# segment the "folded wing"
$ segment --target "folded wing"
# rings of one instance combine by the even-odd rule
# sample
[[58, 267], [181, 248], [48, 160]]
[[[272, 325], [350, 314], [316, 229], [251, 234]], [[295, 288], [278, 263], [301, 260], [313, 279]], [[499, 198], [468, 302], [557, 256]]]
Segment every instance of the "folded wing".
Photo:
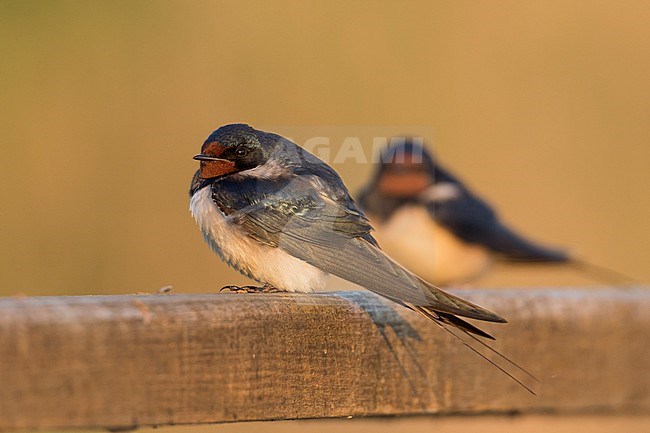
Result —
[[[241, 194], [235, 194], [240, 188], [228, 188], [226, 184], [213, 191], [213, 195], [229, 218], [259, 242], [280, 248], [290, 254], [327, 272], [352, 282], [400, 304], [424, 307], [433, 311], [493, 322], [506, 322], [502, 317], [467, 301], [447, 293], [426, 282], [402, 267], [382, 252], [370, 233], [372, 229], [367, 219], [356, 207], [349, 195], [330, 194], [322, 188], [316, 188], [314, 183], [319, 180], [305, 176], [299, 176], [281, 184], [264, 185], [271, 180], [250, 180], [256, 184], [247, 191], [257, 191], [242, 203]], [[237, 196], [230, 200], [225, 195], [231, 191]], [[223, 206], [223, 202], [236, 203], [229, 208]]]
[[467, 192], [460, 197], [454, 199], [442, 201], [433, 201], [427, 205], [429, 212], [435, 220], [465, 242], [482, 245], [507, 260], [518, 261], [543, 262], [561, 262], [569, 260], [569, 256], [563, 251], [547, 248], [533, 243], [504, 225], [490, 207], [480, 199]]

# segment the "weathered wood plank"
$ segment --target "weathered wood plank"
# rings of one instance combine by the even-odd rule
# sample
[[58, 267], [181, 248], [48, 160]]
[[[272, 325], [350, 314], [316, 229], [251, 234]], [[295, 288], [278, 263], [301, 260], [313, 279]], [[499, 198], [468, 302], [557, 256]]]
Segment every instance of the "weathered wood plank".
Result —
[[366, 292], [345, 292], [311, 295], [167, 295], [29, 298], [0, 300], [0, 429], [59, 427], [117, 427], [254, 420], [398, 414], [503, 411], [566, 411], [603, 409], [650, 411], [650, 338], [650, 291], [642, 289], [609, 290], [508, 290], [456, 292], [509, 318], [510, 324], [485, 326], [498, 337], [494, 346], [528, 368], [541, 379], [535, 398], [425, 319]]

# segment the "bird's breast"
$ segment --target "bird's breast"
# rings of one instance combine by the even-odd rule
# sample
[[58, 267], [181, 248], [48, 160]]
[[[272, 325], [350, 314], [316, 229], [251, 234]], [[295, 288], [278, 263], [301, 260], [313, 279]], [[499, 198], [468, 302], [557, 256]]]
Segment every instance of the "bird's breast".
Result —
[[225, 262], [243, 274], [262, 283], [268, 283], [282, 290], [296, 292], [309, 292], [323, 289], [326, 282], [326, 274], [313, 266], [288, 254], [279, 248], [263, 244], [252, 238], [219, 209], [212, 199], [210, 187], [204, 187], [193, 195], [190, 202], [190, 211], [202, 232], [205, 240], [215, 253]]
[[[448, 284], [463, 283], [479, 276], [488, 269], [491, 262], [491, 256], [485, 248], [467, 243], [461, 240], [435, 221], [424, 206], [416, 205], [406, 205], [395, 211], [392, 216], [383, 222], [374, 224], [376, 231], [375, 236], [383, 250], [391, 257], [410, 270], [426, 280], [436, 284]], [[375, 222], [370, 214], [371, 222]]]

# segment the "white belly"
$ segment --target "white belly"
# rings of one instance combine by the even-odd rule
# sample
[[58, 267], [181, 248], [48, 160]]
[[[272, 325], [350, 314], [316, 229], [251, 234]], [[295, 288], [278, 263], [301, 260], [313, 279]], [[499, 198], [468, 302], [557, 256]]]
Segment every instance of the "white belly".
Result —
[[492, 260], [490, 254], [485, 248], [463, 242], [434, 221], [424, 207], [418, 206], [406, 206], [396, 211], [385, 223], [375, 225], [376, 231], [376, 238], [382, 248], [388, 255], [413, 272], [431, 283], [442, 285], [462, 283], [478, 277], [489, 268]]
[[205, 239], [214, 251], [227, 263], [245, 275], [261, 283], [268, 283], [281, 290], [293, 292], [309, 292], [317, 290], [322, 290], [325, 286], [327, 274], [313, 266], [288, 254], [280, 249], [261, 244], [248, 236], [244, 233], [224, 215], [212, 201], [210, 188], [206, 187], [193, 194], [190, 203], [190, 211], [203, 233]]

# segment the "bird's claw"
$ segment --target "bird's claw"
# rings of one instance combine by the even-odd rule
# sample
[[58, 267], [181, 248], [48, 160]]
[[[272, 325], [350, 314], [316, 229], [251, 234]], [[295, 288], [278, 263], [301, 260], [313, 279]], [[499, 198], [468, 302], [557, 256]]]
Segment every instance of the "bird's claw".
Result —
[[169, 285], [162, 287], [155, 292], [158, 294], [168, 294], [172, 292], [173, 288], [173, 286]]
[[269, 284], [265, 284], [262, 286], [255, 286], [249, 285], [245, 286], [229, 285], [222, 287], [219, 292], [227, 291], [233, 293], [276, 293], [281, 291], [273, 286]]

